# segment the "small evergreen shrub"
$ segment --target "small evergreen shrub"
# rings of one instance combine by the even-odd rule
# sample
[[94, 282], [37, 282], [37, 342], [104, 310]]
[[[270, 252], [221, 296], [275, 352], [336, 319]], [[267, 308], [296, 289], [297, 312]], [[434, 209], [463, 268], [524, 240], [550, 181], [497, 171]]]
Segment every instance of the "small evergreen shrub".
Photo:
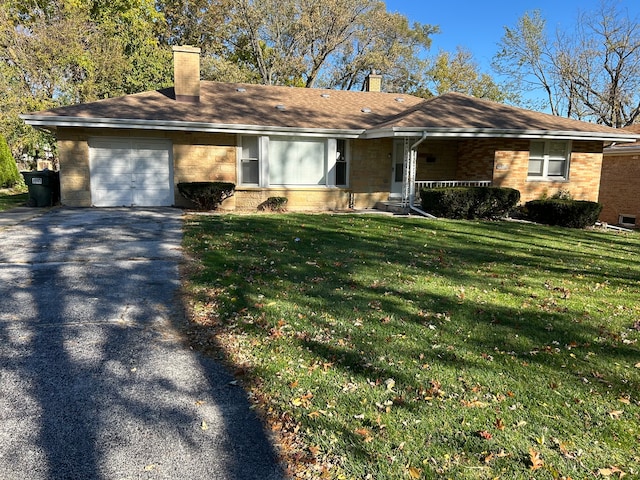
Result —
[[275, 212], [284, 212], [286, 209], [286, 205], [289, 200], [285, 197], [270, 197], [258, 206], [258, 210], [265, 211], [267, 210]]
[[16, 162], [12, 155], [9, 147], [4, 137], [0, 135], [0, 188], [13, 187], [19, 184], [22, 178], [18, 170]]
[[496, 187], [450, 187], [444, 188], [422, 189], [421, 194], [422, 209], [431, 214], [440, 217], [458, 219], [492, 219], [506, 216], [517, 204], [520, 198], [520, 192], [516, 189]]
[[583, 228], [594, 225], [597, 220], [602, 209], [602, 205], [596, 202], [577, 200], [551, 199], [537, 200], [529, 201], [524, 205], [529, 219], [535, 222], [550, 225], [555, 225], [573, 228]]
[[183, 197], [190, 201], [200, 210], [206, 211], [211, 210], [216, 210], [223, 201], [233, 195], [235, 190], [235, 184], [228, 182], [180, 182], [177, 186], [180, 193]]

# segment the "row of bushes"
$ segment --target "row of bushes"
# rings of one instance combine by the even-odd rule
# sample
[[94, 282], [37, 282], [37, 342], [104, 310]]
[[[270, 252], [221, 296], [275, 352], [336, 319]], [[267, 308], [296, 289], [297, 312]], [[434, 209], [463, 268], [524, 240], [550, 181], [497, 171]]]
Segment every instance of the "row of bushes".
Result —
[[[422, 209], [438, 217], [458, 219], [492, 219], [504, 217], [514, 212], [520, 199], [519, 191], [511, 188], [489, 187], [454, 187], [448, 188], [423, 189], [421, 193]], [[530, 201], [526, 203], [522, 212], [526, 218], [539, 223], [576, 228], [583, 228], [594, 225], [597, 220], [602, 209], [602, 205], [596, 202], [573, 200], [566, 193], [552, 198]]]
[[520, 191], [511, 188], [489, 187], [454, 187], [446, 188], [423, 189], [421, 193], [422, 209], [438, 217], [461, 219], [492, 219], [506, 216], [517, 204], [520, 198]]

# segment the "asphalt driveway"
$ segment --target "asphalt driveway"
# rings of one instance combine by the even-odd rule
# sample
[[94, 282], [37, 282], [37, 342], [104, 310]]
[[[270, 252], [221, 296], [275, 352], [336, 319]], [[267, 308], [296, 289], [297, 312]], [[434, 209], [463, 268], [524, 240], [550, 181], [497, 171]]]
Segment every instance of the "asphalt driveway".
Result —
[[279, 479], [283, 477], [270, 444], [241, 389], [221, 366], [189, 349], [179, 333], [183, 321], [176, 296], [181, 236], [181, 211], [173, 209], [67, 209], [62, 208], [11, 227], [0, 227], [0, 476], [3, 480], [178, 479]]

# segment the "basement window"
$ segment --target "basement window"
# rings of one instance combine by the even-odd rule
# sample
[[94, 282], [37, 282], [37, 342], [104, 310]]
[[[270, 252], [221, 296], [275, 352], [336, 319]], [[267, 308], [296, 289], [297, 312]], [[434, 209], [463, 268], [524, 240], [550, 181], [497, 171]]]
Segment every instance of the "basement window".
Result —
[[619, 219], [618, 223], [623, 226], [634, 227], [636, 226], [636, 216], [632, 215], [627, 215], [621, 214], [620, 216], [619, 214]]

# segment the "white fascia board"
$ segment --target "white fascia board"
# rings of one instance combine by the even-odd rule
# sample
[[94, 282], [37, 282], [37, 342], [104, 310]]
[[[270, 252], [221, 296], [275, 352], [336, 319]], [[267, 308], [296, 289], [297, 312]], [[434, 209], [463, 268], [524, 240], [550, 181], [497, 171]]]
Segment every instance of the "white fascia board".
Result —
[[205, 133], [224, 133], [254, 135], [283, 135], [288, 136], [295, 135], [311, 137], [360, 138], [365, 129], [354, 130], [350, 129], [328, 129], [250, 125], [224, 124], [215, 124], [200, 122], [193, 122], [129, 119], [67, 117], [40, 115], [19, 115], [30, 126], [48, 128], [101, 128], [150, 130], [165, 131], [183, 131]]
[[477, 129], [457, 128], [404, 128], [394, 127], [389, 129], [370, 130], [365, 132], [362, 137], [366, 139], [392, 137], [421, 137], [425, 131], [430, 138], [505, 138], [528, 139], [571, 140], [591, 140], [609, 142], [636, 142], [639, 137], [628, 134], [605, 134], [598, 132], [557, 131], [543, 130], [514, 130], [481, 128]]

